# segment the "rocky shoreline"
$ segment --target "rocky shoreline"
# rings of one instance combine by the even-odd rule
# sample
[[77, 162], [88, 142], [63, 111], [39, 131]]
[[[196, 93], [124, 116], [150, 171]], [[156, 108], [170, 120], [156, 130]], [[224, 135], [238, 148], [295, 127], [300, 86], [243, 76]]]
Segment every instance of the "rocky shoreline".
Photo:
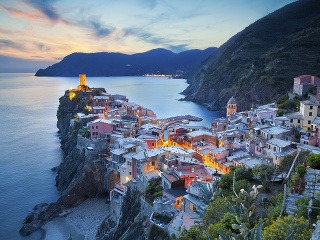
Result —
[[104, 165], [100, 162], [93, 162], [93, 160], [90, 156], [86, 156], [76, 148], [78, 134], [78, 130], [82, 127], [82, 124], [76, 124], [70, 126], [71, 113], [81, 105], [81, 99], [77, 99], [76, 101], [70, 101], [66, 94], [59, 99], [60, 104], [57, 113], [58, 120], [57, 125], [60, 133], [61, 143], [61, 147], [64, 153], [64, 158], [60, 165], [54, 169], [57, 171], [56, 184], [57, 188], [61, 193], [61, 195], [57, 201], [51, 204], [45, 203], [37, 204], [24, 220], [23, 225], [19, 232], [23, 236], [27, 236], [40, 228], [49, 221], [58, 216], [61, 211], [77, 206], [87, 199], [106, 195], [107, 192], [104, 186]]

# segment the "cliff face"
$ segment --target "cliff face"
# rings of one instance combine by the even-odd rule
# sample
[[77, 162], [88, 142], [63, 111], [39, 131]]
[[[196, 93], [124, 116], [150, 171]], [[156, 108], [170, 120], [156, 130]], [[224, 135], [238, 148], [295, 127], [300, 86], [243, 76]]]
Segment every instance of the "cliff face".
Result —
[[136, 190], [129, 186], [127, 189], [126, 195], [124, 196], [120, 214], [120, 217], [118, 221], [111, 215], [106, 218], [97, 231], [96, 240], [130, 240], [132, 239], [139, 240], [155, 239], [164, 240], [170, 239], [167, 233], [162, 229], [154, 225], [149, 223], [149, 218], [141, 214], [141, 203], [140, 198], [141, 194]]
[[294, 77], [305, 74], [319, 75], [320, 63], [320, 55], [318, 54], [320, 50], [320, 1], [316, 0], [301, 0], [288, 5], [268, 15], [252, 24], [229, 40], [219, 48], [217, 52], [208, 58], [201, 66], [191, 81], [191, 85], [182, 93], [186, 95], [185, 99], [189, 100], [202, 104], [207, 105], [209, 109], [215, 110], [224, 108], [228, 100], [232, 96], [236, 97], [240, 110], [248, 109], [254, 104], [262, 104], [273, 100], [278, 96], [283, 94], [292, 89]]
[[36, 76], [78, 76], [79, 73], [85, 73], [89, 76], [140, 76], [146, 74], [180, 74], [182, 73], [187, 74], [193, 70], [216, 49], [217, 48], [210, 48], [203, 50], [197, 50], [197, 49], [185, 51], [177, 54], [165, 49], [154, 49], [147, 52], [129, 55], [120, 53], [110, 53], [106, 52], [94, 53], [73, 53], [67, 56], [61, 61], [45, 69], [41, 69], [37, 71]]
[[87, 199], [99, 196], [106, 193], [105, 182], [106, 177], [111, 181], [113, 177], [113, 173], [111, 171], [110, 176], [105, 176], [104, 165], [102, 162], [94, 162], [76, 148], [78, 131], [83, 125], [75, 121], [74, 126], [70, 126], [70, 120], [74, 111], [80, 109], [82, 104], [81, 100], [76, 98], [70, 101], [67, 96], [60, 97], [60, 103], [57, 114], [58, 121], [57, 125], [59, 129], [61, 140], [61, 147], [64, 152], [64, 158], [57, 170], [56, 185], [61, 194], [60, 198], [55, 202], [50, 204], [42, 203], [35, 206], [32, 212], [25, 218], [23, 227], [20, 230], [21, 235], [28, 235], [40, 228], [44, 224], [53, 218], [58, 216], [60, 211], [78, 205]]

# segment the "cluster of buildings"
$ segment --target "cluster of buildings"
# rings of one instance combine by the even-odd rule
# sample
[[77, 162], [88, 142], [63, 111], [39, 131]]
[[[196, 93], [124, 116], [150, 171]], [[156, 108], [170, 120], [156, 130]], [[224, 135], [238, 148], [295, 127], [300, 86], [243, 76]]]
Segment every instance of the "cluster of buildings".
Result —
[[[101, 91], [97, 94], [91, 94], [88, 106], [89, 114], [77, 113], [78, 121], [86, 121], [86, 129], [91, 132], [89, 139], [79, 135], [78, 140], [78, 148], [89, 154], [99, 155], [99, 159], [104, 163], [106, 171], [114, 171], [118, 176], [119, 181], [110, 193], [110, 201], [114, 212], [119, 212], [128, 184], [133, 184], [143, 193], [151, 179], [160, 177], [163, 194], [152, 203], [152, 211], [161, 214], [173, 217], [172, 221], [166, 225], [157, 222], [151, 215], [150, 220], [172, 233], [179, 235], [176, 225], [180, 225], [187, 229], [201, 220], [213, 189], [219, 176], [229, 172], [231, 166], [243, 166], [247, 168], [252, 168], [259, 164], [271, 164], [280, 165], [283, 159], [287, 156], [295, 154], [300, 148], [319, 153], [320, 127], [320, 79], [313, 76], [305, 75], [294, 79], [294, 94], [302, 96], [313, 87], [317, 88], [315, 95], [309, 94], [309, 100], [301, 101], [299, 112], [287, 114], [283, 116], [277, 116], [278, 106], [273, 103], [253, 108], [247, 111], [237, 112], [237, 103], [234, 97], [230, 98], [227, 104], [226, 118], [213, 119], [211, 128], [178, 124], [169, 125], [164, 128], [159, 125], [154, 112], [129, 101], [124, 95], [112, 95]], [[86, 83], [80, 75], [80, 84], [77, 90], [70, 90], [70, 94], [75, 91], [97, 93], [85, 87]]]

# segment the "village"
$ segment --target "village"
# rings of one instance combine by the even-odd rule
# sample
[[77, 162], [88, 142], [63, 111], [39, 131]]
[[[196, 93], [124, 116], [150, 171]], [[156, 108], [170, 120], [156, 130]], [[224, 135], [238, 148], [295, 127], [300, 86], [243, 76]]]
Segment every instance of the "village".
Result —
[[[320, 131], [320, 78], [309, 75], [305, 75], [294, 78], [293, 92], [288, 94], [290, 99], [301, 99], [298, 111], [283, 112], [276, 103], [253, 107], [247, 111], [237, 112], [237, 100], [232, 96], [226, 104], [226, 117], [213, 119], [211, 128], [200, 126], [195, 121], [202, 120], [193, 116], [180, 116], [168, 119], [157, 119], [156, 114], [151, 110], [129, 101], [125, 95], [113, 95], [106, 92], [88, 87], [85, 74], [80, 74], [80, 83], [77, 88], [65, 91], [70, 100], [77, 98], [85, 99], [86, 105], [83, 112], [78, 112], [71, 121], [71, 125], [81, 121], [86, 126], [78, 132], [77, 148], [91, 160], [104, 163], [106, 173], [113, 171], [117, 180], [113, 189], [110, 193], [110, 206], [115, 219], [120, 216], [122, 202], [128, 186], [132, 186], [142, 193], [141, 200], [151, 223], [165, 229], [172, 235], [179, 237], [182, 228], [186, 230], [200, 222], [208, 204], [207, 192], [212, 192], [221, 176], [230, 172], [233, 166], [241, 166], [250, 170], [259, 165], [265, 165], [280, 166], [288, 156], [296, 157], [302, 151], [307, 151], [319, 155]], [[288, 172], [274, 172], [274, 181], [286, 179]], [[313, 197], [320, 189], [313, 188]], [[286, 211], [290, 212], [289, 202]], [[284, 201], [290, 201], [290, 195]]]

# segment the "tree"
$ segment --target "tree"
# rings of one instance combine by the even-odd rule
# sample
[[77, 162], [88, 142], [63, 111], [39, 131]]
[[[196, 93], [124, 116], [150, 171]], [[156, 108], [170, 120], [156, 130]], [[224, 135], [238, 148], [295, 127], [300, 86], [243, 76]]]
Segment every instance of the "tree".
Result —
[[279, 166], [280, 173], [281, 172], [287, 172], [289, 171], [294, 159], [294, 156], [290, 155], [288, 156], [286, 156], [281, 162]]
[[256, 165], [253, 169], [253, 173], [255, 177], [260, 178], [258, 179], [262, 182], [263, 188], [265, 191], [269, 191], [270, 189], [271, 181], [275, 171], [275, 167], [273, 165], [263, 164], [258, 164], [260, 165]]
[[202, 229], [198, 225], [194, 225], [186, 232], [181, 235], [180, 240], [206, 240], [208, 239], [206, 235]]
[[250, 185], [248, 181], [245, 179], [241, 179], [243, 180], [236, 181], [235, 184], [235, 190], [236, 192], [240, 192], [241, 189], [244, 189], [246, 192], [249, 188], [249, 184]]
[[231, 204], [227, 198], [223, 197], [218, 197], [212, 201], [208, 206], [206, 210], [206, 212], [203, 219], [205, 224], [205, 225], [214, 224], [220, 221], [226, 213], [230, 212], [231, 208]]
[[310, 167], [316, 169], [320, 169], [320, 154], [313, 154], [311, 155], [307, 158], [307, 162]]
[[312, 230], [309, 227], [309, 225], [308, 220], [303, 217], [298, 218], [288, 215], [290, 216], [279, 217], [275, 220], [271, 221], [271, 224], [267, 226], [263, 229], [263, 234], [262, 232], [263, 239], [267, 240], [280, 239], [287, 239], [287, 238], [293, 231], [293, 234], [292, 239], [299, 240], [310, 239]]
[[304, 177], [304, 175], [305, 175], [307, 171], [305, 166], [301, 165], [298, 165], [295, 170], [297, 174], [298, 174], [300, 178]]

